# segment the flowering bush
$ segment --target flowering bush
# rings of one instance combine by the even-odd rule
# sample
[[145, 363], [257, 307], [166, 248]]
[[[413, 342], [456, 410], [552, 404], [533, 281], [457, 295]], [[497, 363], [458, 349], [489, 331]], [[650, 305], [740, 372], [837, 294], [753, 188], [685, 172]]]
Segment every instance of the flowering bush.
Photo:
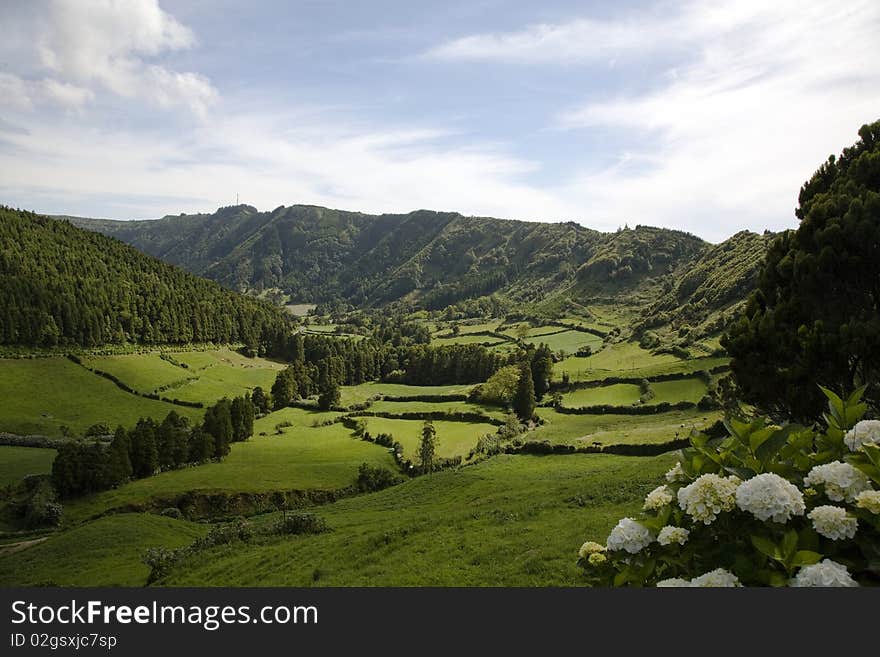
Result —
[[867, 409], [860, 389], [844, 400], [823, 387], [829, 406], [822, 428], [774, 424], [764, 418], [726, 420], [729, 436], [713, 440], [700, 433], [691, 434], [690, 447], [680, 452], [678, 463], [665, 475], [666, 483], [647, 494], [640, 516], [623, 519], [612, 530], [605, 545], [590, 541], [580, 548], [578, 561], [591, 585], [677, 587], [758, 586], [855, 586], [880, 584], [880, 421], [862, 419]]

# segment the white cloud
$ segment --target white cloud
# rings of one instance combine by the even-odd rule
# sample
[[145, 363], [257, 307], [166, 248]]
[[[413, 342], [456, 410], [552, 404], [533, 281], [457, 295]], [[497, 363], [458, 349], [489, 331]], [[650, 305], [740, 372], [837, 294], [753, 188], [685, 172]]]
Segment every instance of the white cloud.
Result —
[[[29, 100], [20, 102], [18, 106], [29, 106], [45, 100], [77, 108], [95, 99], [97, 92], [105, 92], [125, 98], [147, 101], [163, 107], [184, 106], [202, 117], [217, 98], [217, 93], [208, 79], [195, 73], [174, 71], [153, 60], [168, 53], [192, 47], [197, 43], [194, 34], [161, 8], [156, 0], [40, 0], [37, 19], [26, 26], [37, 32], [29, 44], [34, 54], [32, 66], [48, 76], [42, 79], [19, 78], [18, 91]], [[12, 15], [12, 19], [25, 21], [26, 17]]]
[[49, 78], [38, 80], [27, 80], [13, 74], [5, 73], [0, 73], [0, 105], [19, 110], [31, 110], [35, 104], [49, 103], [71, 109], [79, 109], [95, 95], [88, 89]]
[[582, 171], [573, 183], [597, 221], [618, 218], [677, 226], [717, 238], [728, 235], [736, 224], [779, 229], [793, 226], [798, 189], [827, 156], [854, 142], [859, 125], [880, 118], [880, 39], [880, 6], [875, 2], [753, 2], [718, 6], [701, 3], [688, 6], [682, 16], [688, 32], [702, 35], [691, 64], [666, 77], [657, 91], [589, 103], [560, 114], [560, 127], [628, 131], [642, 140], [643, 146], [634, 152], [638, 167], [624, 162], [603, 171]]

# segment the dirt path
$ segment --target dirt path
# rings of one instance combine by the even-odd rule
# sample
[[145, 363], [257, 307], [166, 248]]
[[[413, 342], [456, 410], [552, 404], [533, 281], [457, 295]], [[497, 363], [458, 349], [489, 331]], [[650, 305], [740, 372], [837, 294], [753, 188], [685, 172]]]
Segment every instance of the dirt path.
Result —
[[48, 539], [50, 537], [47, 536], [15, 543], [0, 545], [0, 555], [7, 555], [15, 553], [42, 542]]

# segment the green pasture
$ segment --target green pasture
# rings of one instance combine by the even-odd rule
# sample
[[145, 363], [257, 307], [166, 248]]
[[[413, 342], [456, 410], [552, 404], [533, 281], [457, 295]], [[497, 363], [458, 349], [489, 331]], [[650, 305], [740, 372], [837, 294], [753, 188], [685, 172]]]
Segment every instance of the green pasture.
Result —
[[564, 406], [573, 408], [600, 405], [629, 406], [638, 402], [640, 398], [640, 389], [638, 385], [630, 384], [614, 384], [595, 388], [579, 389], [563, 394], [562, 400]]
[[369, 382], [356, 386], [341, 386], [341, 405], [348, 406], [364, 402], [377, 395], [399, 396], [436, 395], [467, 394], [474, 385], [466, 384], [461, 384], [442, 386], [421, 386], [375, 382]]
[[8, 446], [0, 446], [0, 488], [20, 482], [24, 476], [35, 474], [46, 474], [51, 472], [52, 464], [56, 454], [55, 449], [50, 449], [30, 447]]
[[720, 413], [715, 411], [707, 412], [693, 409], [648, 415], [632, 415], [610, 414], [595, 415], [559, 413], [550, 408], [538, 408], [538, 415], [546, 421], [534, 431], [523, 437], [527, 440], [548, 440], [552, 443], [585, 446], [598, 442], [604, 445], [662, 443], [688, 436], [693, 428], [700, 429], [720, 419]]
[[112, 428], [120, 425], [133, 426], [140, 417], [164, 418], [172, 409], [193, 419], [200, 418], [203, 413], [200, 409], [182, 407], [142, 397], [123, 391], [112, 382], [93, 373], [65, 358], [35, 358], [31, 359], [0, 359], [0, 431], [26, 435], [45, 435], [57, 437], [62, 435], [61, 427], [66, 426], [76, 435], [80, 435], [93, 424], [102, 423]]
[[[486, 434], [494, 434], [497, 430], [496, 426], [486, 423], [473, 423], [442, 421], [434, 421], [436, 436], [435, 453], [443, 458], [459, 456], [465, 457], [476, 444], [480, 437]], [[424, 422], [419, 420], [404, 420], [375, 417], [363, 417], [367, 430], [374, 436], [380, 433], [389, 434], [403, 446], [405, 456], [418, 463], [418, 451]]]
[[119, 514], [105, 517], [67, 531], [51, 535], [46, 539], [0, 554], [0, 586], [144, 586], [150, 570], [141, 560], [143, 553], [150, 547], [176, 548], [189, 544], [208, 531], [209, 526], [148, 514]]
[[380, 492], [346, 499], [314, 510], [325, 518], [332, 531], [312, 536], [275, 537], [253, 545], [214, 549], [180, 564], [162, 584], [177, 586], [210, 585], [249, 586], [576, 586], [584, 583], [576, 564], [578, 547], [587, 539], [603, 542], [620, 517], [638, 512], [645, 494], [662, 482], [662, 474], [675, 462], [672, 454], [649, 458], [590, 455], [532, 457], [502, 455], [472, 466], [419, 477]]
[[[321, 415], [311, 418], [302, 409], [286, 409], [261, 419], [255, 427], [255, 431], [266, 431], [266, 436], [257, 435], [246, 442], [233, 444], [230, 454], [222, 461], [160, 473], [152, 477], [133, 481], [118, 488], [75, 500], [65, 506], [64, 524], [76, 523], [108, 510], [131, 504], [143, 504], [154, 498], [168, 498], [190, 491], [255, 492], [299, 490], [333, 490], [349, 486], [355, 482], [359, 465], [365, 461], [374, 465], [396, 468], [388, 449], [355, 438], [341, 423], [312, 428], [311, 423]], [[273, 426], [287, 420], [294, 424], [281, 430], [281, 435], [275, 434]], [[302, 411], [298, 417], [293, 411]]]
[[686, 379], [651, 383], [651, 388], [654, 392], [655, 396], [649, 403], [653, 404], [665, 402], [674, 403], [684, 401], [696, 403], [700, 401], [706, 394], [708, 390], [706, 383], [698, 378], [690, 378]]

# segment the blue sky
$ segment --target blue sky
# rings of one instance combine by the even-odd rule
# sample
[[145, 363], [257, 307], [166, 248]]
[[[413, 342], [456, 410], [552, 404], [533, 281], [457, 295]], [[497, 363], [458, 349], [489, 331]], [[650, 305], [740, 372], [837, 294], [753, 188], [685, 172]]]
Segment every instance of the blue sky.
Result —
[[604, 231], [638, 223], [680, 228], [717, 242], [737, 231], [793, 228], [798, 188], [828, 155], [854, 142], [859, 125], [880, 118], [880, 4], [873, 1], [683, 2], [512, 2], [496, 0], [410, 2], [141, 0], [14, 0], [0, 4], [5, 39], [0, 45], [0, 202], [45, 212], [129, 219], [210, 210], [239, 198], [263, 210], [302, 202], [369, 212], [404, 212], [420, 208], [543, 221], [573, 220]]

